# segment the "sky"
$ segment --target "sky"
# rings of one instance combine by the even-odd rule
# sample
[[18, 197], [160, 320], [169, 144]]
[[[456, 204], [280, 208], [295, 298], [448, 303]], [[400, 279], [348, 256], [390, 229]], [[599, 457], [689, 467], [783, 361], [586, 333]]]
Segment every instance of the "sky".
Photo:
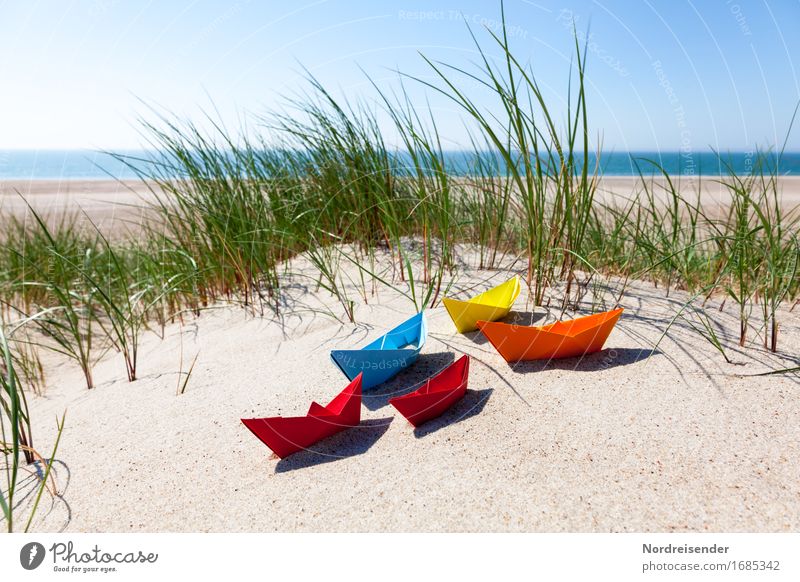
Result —
[[[307, 70], [337, 97], [376, 103], [373, 82], [386, 93], [400, 89], [399, 71], [406, 75], [403, 85], [419, 111], [431, 111], [447, 150], [468, 145], [464, 114], [449, 101], [411, 78], [436, 81], [422, 55], [472, 72], [479, 58], [469, 28], [491, 57], [499, 54], [489, 32], [500, 30], [500, 1], [234, 0], [173, 0], [166, 2], [135, 0], [0, 0], [0, 149], [130, 149], [145, 146], [140, 120], [154, 120], [153, 109], [200, 122], [209, 111], [228, 128], [268, 131], [254, 122], [255, 116], [278, 110], [291, 111], [289, 101], [308, 90]], [[648, 150], [741, 151], [783, 143], [800, 96], [800, 0], [735, 0], [549, 1], [505, 0], [506, 21], [512, 49], [519, 60], [529, 64], [552, 107], [563, 118], [574, 48], [572, 22], [588, 50], [587, 97], [592, 133], [605, 150], [626, 151]], [[487, 111], [497, 110], [494, 101], [465, 76], [453, 76]], [[799, 127], [789, 135], [788, 150], [800, 151]]]

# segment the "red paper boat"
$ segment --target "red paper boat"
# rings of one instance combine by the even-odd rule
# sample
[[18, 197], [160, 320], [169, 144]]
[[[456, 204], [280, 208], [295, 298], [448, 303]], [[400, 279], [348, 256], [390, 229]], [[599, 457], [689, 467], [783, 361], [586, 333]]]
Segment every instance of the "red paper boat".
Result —
[[277, 417], [246, 419], [241, 419], [246, 427], [278, 456], [282, 458], [304, 449], [321, 440], [360, 423], [361, 409], [361, 391], [362, 377], [360, 373], [347, 387], [326, 406], [312, 402], [307, 415], [302, 417]]
[[427, 380], [423, 386], [414, 392], [398, 397], [390, 399], [389, 403], [397, 409], [415, 427], [442, 414], [464, 396], [467, 388], [469, 369], [469, 356], [465, 355], [437, 374]]

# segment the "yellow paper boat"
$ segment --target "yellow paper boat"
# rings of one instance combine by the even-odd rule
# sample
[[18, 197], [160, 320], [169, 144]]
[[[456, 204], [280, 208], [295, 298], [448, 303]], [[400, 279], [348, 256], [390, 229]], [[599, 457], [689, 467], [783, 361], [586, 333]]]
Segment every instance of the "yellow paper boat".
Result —
[[476, 321], [493, 321], [501, 319], [507, 315], [521, 290], [520, 279], [516, 276], [500, 285], [465, 301], [444, 297], [443, 302], [459, 333], [465, 333], [477, 329]]

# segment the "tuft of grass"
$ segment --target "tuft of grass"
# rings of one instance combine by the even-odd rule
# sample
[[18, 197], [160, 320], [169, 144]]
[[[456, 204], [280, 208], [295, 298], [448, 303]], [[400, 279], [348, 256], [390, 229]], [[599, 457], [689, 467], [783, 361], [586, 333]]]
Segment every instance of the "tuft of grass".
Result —
[[759, 151], [756, 155], [752, 171], [747, 175], [738, 175], [726, 160], [721, 160], [729, 174], [720, 181], [731, 194], [733, 201], [729, 213], [717, 230], [716, 240], [726, 260], [725, 292], [738, 306], [740, 325], [739, 345], [745, 346], [753, 305], [760, 302], [764, 323], [764, 347], [777, 352], [779, 326], [777, 314], [780, 305], [786, 300], [793, 298], [797, 293], [800, 267], [800, 213], [797, 208], [785, 211], [781, 202], [778, 180], [781, 156]]
[[[522, 233], [528, 260], [527, 283], [532, 290], [534, 305], [541, 305], [547, 289], [557, 277], [567, 279], [568, 292], [576, 274], [572, 254], [557, 251], [564, 248], [579, 253], [593, 213], [592, 207], [597, 184], [598, 166], [592, 167], [589, 154], [589, 129], [585, 90], [586, 47], [581, 48], [574, 34], [576, 66], [573, 74], [578, 86], [573, 95], [571, 71], [567, 97], [566, 127], [561, 130], [532, 70], [518, 61], [511, 51], [501, 3], [502, 32], [488, 31], [501, 55], [501, 64], [494, 64], [470, 29], [480, 60], [480, 69], [474, 73], [458, 67], [424, 58], [439, 80], [439, 84], [417, 80], [448, 98], [471, 118], [487, 143], [499, 154], [516, 191], [524, 223]], [[458, 83], [456, 77], [478, 82], [496, 99], [498, 112], [484, 110]]]
[[[264, 192], [270, 185], [268, 163], [251, 144], [235, 146], [220, 126], [212, 139], [191, 123], [182, 126], [172, 119], [160, 117], [163, 128], [150, 123], [145, 124], [160, 152], [156, 160], [138, 160], [123, 156], [117, 157], [142, 174], [151, 190], [155, 201], [151, 209], [158, 218], [147, 225], [147, 240], [159, 243], [154, 250], [167, 260], [159, 264], [162, 280], [177, 280], [176, 292], [196, 308], [221, 300], [240, 301], [246, 306], [262, 312], [266, 309], [278, 310], [277, 262], [282, 259], [283, 245], [275, 243], [282, 240]], [[145, 169], [137, 166], [137, 162], [146, 164]]]
[[[15, 497], [17, 490], [19, 473], [23, 466], [23, 460], [27, 465], [36, 462], [37, 454], [32, 444], [29, 412], [24, 390], [14, 365], [14, 358], [4, 328], [0, 325], [0, 359], [3, 363], [0, 376], [0, 448], [3, 455], [3, 471], [5, 475], [5, 486], [0, 491], [0, 507], [7, 530], [10, 534], [14, 530], [16, 504]], [[34, 503], [29, 513], [24, 532], [28, 531], [38, 507], [43, 492], [47, 485], [53, 463], [64, 427], [64, 416], [58, 424], [57, 437], [49, 461], [43, 461], [44, 471], [37, 489]]]
[[44, 218], [28, 206], [29, 214], [33, 219], [31, 226], [17, 226], [16, 233], [20, 247], [5, 245], [7, 263], [16, 267], [22, 277], [14, 282], [4, 303], [13, 313], [35, 327], [43, 338], [40, 344], [75, 361], [81, 368], [88, 388], [93, 388], [92, 365], [94, 307], [95, 289], [83, 278], [82, 273], [90, 270], [98, 249], [95, 241], [79, 235], [74, 221], [70, 222], [66, 231], [51, 231]]

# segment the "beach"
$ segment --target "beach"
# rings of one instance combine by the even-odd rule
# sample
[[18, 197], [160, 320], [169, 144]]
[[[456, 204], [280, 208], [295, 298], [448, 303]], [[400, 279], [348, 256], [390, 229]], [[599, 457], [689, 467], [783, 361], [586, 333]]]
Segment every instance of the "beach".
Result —
[[[0, 180], [0, 211], [19, 217], [25, 216], [28, 203], [38, 212], [56, 223], [58, 217], [73, 214], [81, 220], [87, 217], [105, 233], [121, 236], [132, 228], [136, 229], [147, 215], [146, 205], [155, 201], [157, 193], [161, 192], [157, 185], [133, 180], [91, 180], [70, 179], [66, 180]], [[703, 203], [709, 206], [716, 205], [727, 209], [731, 200], [730, 192], [718, 182], [723, 178], [717, 176], [685, 177], [675, 178], [676, 190], [691, 200], [701, 190]], [[629, 176], [601, 177], [598, 185], [596, 197], [599, 202], [611, 203], [616, 199], [622, 204], [644, 190], [640, 178]], [[782, 204], [787, 209], [796, 208], [800, 203], [800, 176], [779, 177]], [[664, 199], [665, 179], [656, 177], [653, 182], [656, 199]]]
[[56, 224], [64, 217], [74, 216], [80, 221], [91, 220], [103, 233], [124, 236], [131, 227], [138, 227], [147, 214], [145, 208], [154, 198], [146, 183], [138, 181], [95, 180], [68, 179], [64, 180], [0, 180], [0, 212], [20, 218], [26, 217], [28, 204], [52, 224]]
[[[95, 365], [95, 389], [87, 390], [75, 363], [46, 356], [48, 385], [44, 395], [30, 399], [38, 441], [53, 442], [57, 415], [68, 412], [54, 471], [60, 497], [44, 499], [35, 526], [38, 531], [96, 532], [197, 531], [224, 532], [460, 532], [464, 531], [531, 532], [785, 532], [800, 528], [800, 491], [797, 486], [800, 452], [798, 378], [792, 375], [754, 376], [798, 363], [792, 348], [800, 343], [800, 311], [781, 310], [781, 344], [787, 348], [775, 355], [755, 345], [738, 349], [736, 310], [729, 304], [715, 315], [731, 364], [680, 318], [658, 342], [687, 296], [642, 283], [630, 285], [620, 301], [626, 310], [601, 352], [576, 359], [508, 365], [477, 331], [459, 336], [442, 306], [427, 311], [431, 333], [418, 363], [378, 390], [364, 394], [361, 424], [280, 461], [239, 422], [242, 417], [304, 414], [310, 401], [327, 402], [348, 383], [327, 355], [330, 349], [358, 347], [412, 314], [413, 304], [384, 286], [356, 309], [356, 325], [341, 323], [321, 312], [338, 309], [334, 300], [302, 276], [311, 268], [299, 260], [291, 265], [284, 315], [259, 317], [242, 308], [223, 306], [177, 321], [143, 336], [140, 352], [140, 379], [128, 384], [120, 355], [110, 351]], [[441, 417], [415, 429], [387, 403], [389, 397], [408, 391], [464, 353], [472, 357], [468, 395]], [[464, 251], [465, 266], [450, 294], [465, 296], [505, 280], [507, 273], [474, 269], [475, 258]], [[525, 288], [509, 320], [527, 324], [554, 320], [560, 311], [530, 306]], [[600, 297], [611, 302], [623, 283], [609, 278]], [[183, 394], [177, 394], [195, 356], [196, 362]], [[712, 299], [707, 309], [719, 310], [720, 302]]]

